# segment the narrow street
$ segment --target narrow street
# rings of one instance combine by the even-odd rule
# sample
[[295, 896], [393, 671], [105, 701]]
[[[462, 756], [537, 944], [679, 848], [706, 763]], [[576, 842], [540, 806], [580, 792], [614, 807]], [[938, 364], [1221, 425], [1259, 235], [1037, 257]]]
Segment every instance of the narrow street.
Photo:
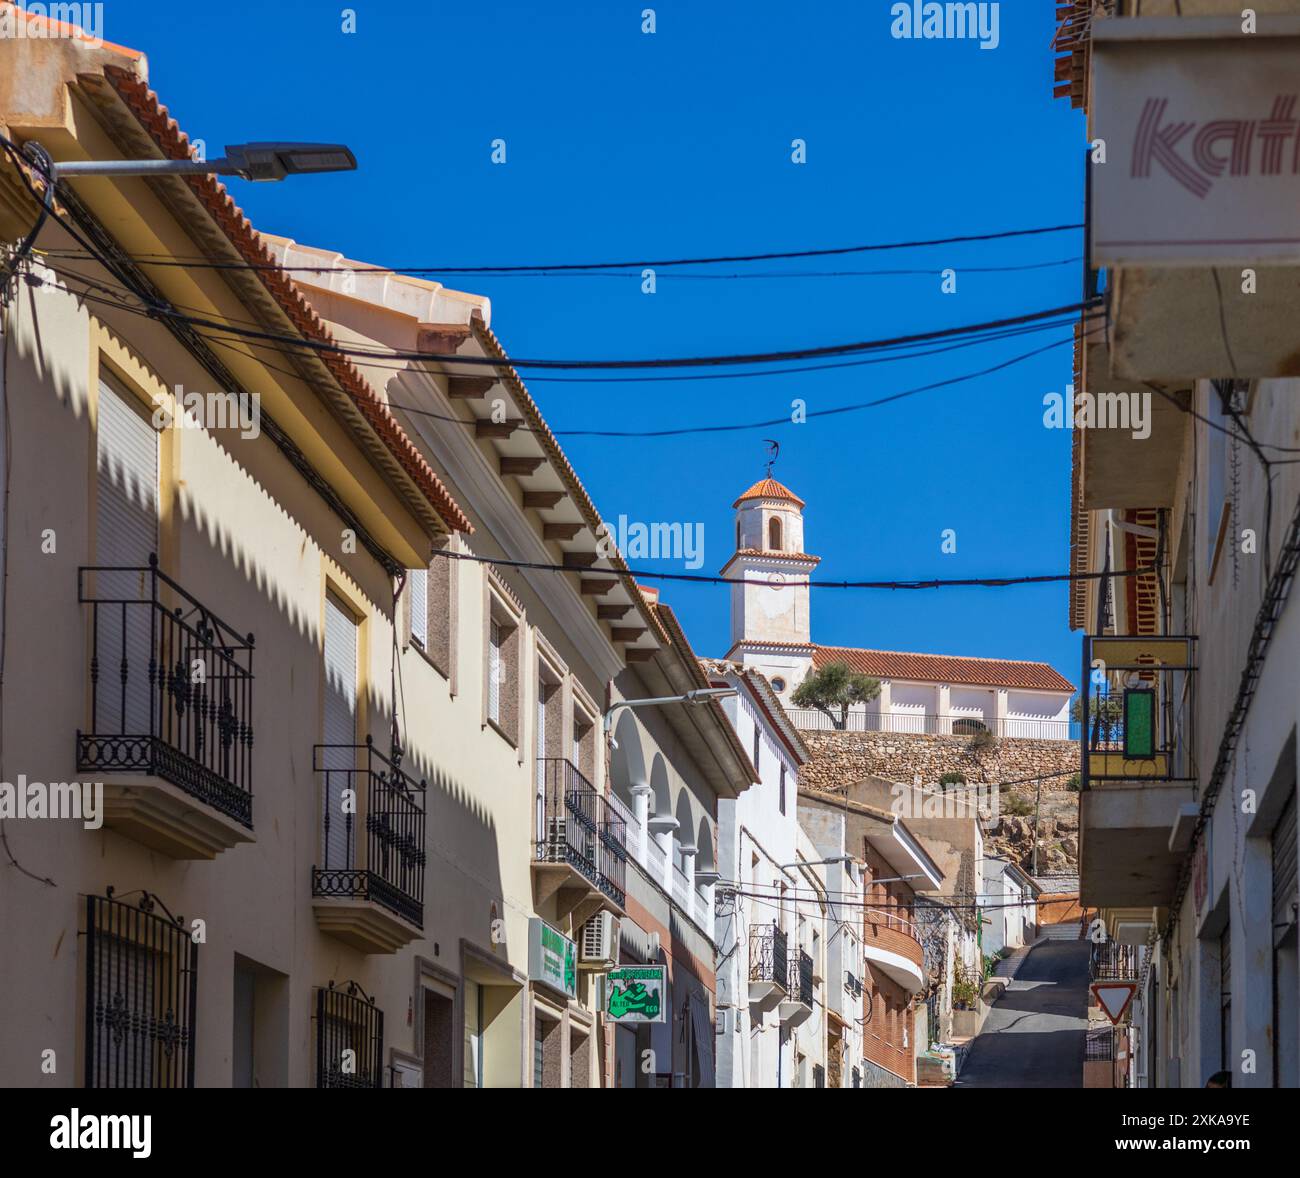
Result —
[[1088, 996], [1088, 943], [1076, 940], [1046, 940], [1032, 950], [1000, 999], [989, 1013], [981, 1034], [975, 1039], [968, 1060], [953, 1086], [963, 1088], [1081, 1088]]

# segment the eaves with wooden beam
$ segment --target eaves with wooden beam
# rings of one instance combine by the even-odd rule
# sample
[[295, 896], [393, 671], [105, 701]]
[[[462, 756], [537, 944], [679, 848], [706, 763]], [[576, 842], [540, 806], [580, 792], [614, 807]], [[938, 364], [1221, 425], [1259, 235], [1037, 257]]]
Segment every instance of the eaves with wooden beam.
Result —
[[711, 685], [727, 685], [732, 677], [744, 685], [757, 709], [766, 716], [772, 729], [786, 747], [796, 765], [803, 765], [812, 759], [812, 755], [799, 730], [793, 723], [766, 676], [754, 668], [731, 660], [700, 658], [699, 665]]
[[[662, 709], [667, 720], [697, 765], [702, 768], [709, 786], [721, 797], [733, 797], [761, 779], [719, 700], [711, 699], [702, 705], [677, 704]], [[682, 695], [692, 690], [705, 689], [711, 686], [674, 612], [658, 600], [654, 590], [646, 590], [646, 603], [663, 639], [663, 646], [634, 671], [650, 696]]]
[[[366, 371], [392, 399], [395, 413], [417, 433], [421, 431], [420, 418], [407, 413], [419, 396], [433, 396], [445, 402], [442, 415], [459, 425], [440, 424], [447, 446], [475, 447], [536, 536], [549, 562], [568, 571], [541, 575], [564, 578], [612, 649], [611, 654], [625, 663], [643, 663], [667, 642], [620, 555], [604, 539], [604, 522], [490, 326], [490, 304], [485, 298], [450, 290], [437, 282], [384, 272], [340, 255], [282, 239], [270, 239], [282, 264], [304, 266], [301, 281], [305, 288], [329, 290], [331, 297], [367, 304], [389, 314], [370, 319], [394, 334], [384, 338], [396, 350], [416, 349], [440, 359], [411, 362], [409, 373], [386, 368]], [[457, 357], [494, 360], [496, 367], [457, 365]], [[538, 562], [519, 545], [502, 555]], [[419, 382], [420, 391], [404, 382], [408, 377]]]
[[[82, 216], [93, 217], [101, 233], [127, 258], [136, 253], [192, 254], [233, 267], [222, 271], [150, 270], [147, 278], [162, 295], [178, 305], [207, 309], [216, 322], [233, 313], [271, 332], [325, 345], [336, 342], [321, 319], [267, 250], [263, 240], [215, 176], [191, 175], [143, 179], [82, 181], [69, 192]], [[41, 85], [58, 82], [56, 105], [45, 118], [31, 111], [30, 126], [10, 125], [13, 134], [39, 140], [56, 158], [191, 159], [191, 143], [146, 84], [143, 58], [124, 55], [93, 68], [70, 42], [60, 64], [46, 41], [38, 62], [47, 71], [63, 67], [66, 76], [42, 80]], [[393, 495], [431, 537], [472, 529], [467, 518], [392, 414], [345, 356], [290, 347], [282, 352], [285, 361], [378, 472]], [[283, 427], [284, 444], [298, 449], [296, 464], [358, 510], [363, 497], [344, 460], [333, 459], [328, 441], [315, 445], [322, 423], [312, 421], [312, 409], [272, 395], [265, 387], [264, 369], [256, 383], [266, 412]], [[421, 546], [409, 535], [398, 538], [392, 522], [377, 516], [364, 521], [379, 543], [399, 556]], [[254, 350], [244, 348], [242, 357], [223, 349], [220, 359], [238, 378], [258, 370]], [[140, 195], [165, 209], [170, 218], [150, 224]]]

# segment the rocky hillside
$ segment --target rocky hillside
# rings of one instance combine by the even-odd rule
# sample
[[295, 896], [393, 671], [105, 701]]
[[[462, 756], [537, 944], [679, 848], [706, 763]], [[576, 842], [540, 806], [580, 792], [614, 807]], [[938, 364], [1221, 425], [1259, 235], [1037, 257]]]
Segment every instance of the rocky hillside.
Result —
[[1032, 864], [1034, 806], [1038, 775], [1042, 775], [1038, 873], [1043, 874], [1072, 874], [1077, 872], [1078, 794], [1071, 786], [1077, 784], [1080, 751], [1077, 742], [1006, 738], [989, 740], [970, 737], [868, 732], [802, 731], [801, 735], [814, 757], [800, 772], [800, 782], [830, 794], [842, 791], [846, 783], [873, 777], [937, 786], [945, 776], [958, 775], [968, 784], [1003, 785], [998, 794], [998, 814], [993, 816], [987, 835], [987, 853], [1008, 856], [1029, 871]]
[[[1038, 874], [1072, 875], [1078, 872], [1078, 793], [1070, 790], [1043, 790], [1038, 833]], [[1009, 858], [1027, 871], [1033, 871], [1034, 823], [1034, 795], [1032, 785], [1027, 791], [1022, 787], [1011, 787], [1000, 794], [1000, 814], [986, 831], [985, 853]]]

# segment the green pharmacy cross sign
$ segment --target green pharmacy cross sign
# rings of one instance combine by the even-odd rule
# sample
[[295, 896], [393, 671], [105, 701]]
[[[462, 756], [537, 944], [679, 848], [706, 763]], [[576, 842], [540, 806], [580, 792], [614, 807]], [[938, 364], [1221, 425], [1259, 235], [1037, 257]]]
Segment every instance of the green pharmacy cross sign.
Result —
[[665, 1021], [666, 1001], [666, 966], [662, 965], [625, 966], [610, 970], [606, 976], [604, 1010], [606, 1019], [611, 1022], [630, 1024], [641, 1023], [661, 1023]]

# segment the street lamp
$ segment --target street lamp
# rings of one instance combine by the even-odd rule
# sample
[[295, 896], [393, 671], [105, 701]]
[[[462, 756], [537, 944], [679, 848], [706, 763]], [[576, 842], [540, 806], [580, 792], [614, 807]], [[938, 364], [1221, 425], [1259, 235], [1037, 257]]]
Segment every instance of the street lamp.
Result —
[[851, 863], [855, 861], [853, 856], [846, 854], [818, 860], [800, 860], [792, 863], [775, 865], [778, 870], [796, 867], [815, 865], [841, 863]]
[[227, 145], [225, 156], [214, 160], [169, 160], [74, 161], [53, 163], [48, 171], [54, 180], [81, 177], [114, 177], [205, 174], [232, 175], [253, 181], [280, 181], [290, 175], [323, 173], [356, 170], [356, 159], [348, 147], [338, 144], [270, 142]]
[[617, 749], [618, 745], [612, 734], [613, 719], [616, 712], [623, 708], [635, 708], [680, 703], [691, 705], [699, 705], [711, 700], [732, 697], [740, 694], [736, 688], [698, 688], [677, 696], [659, 697], [619, 701], [610, 706], [604, 714], [603, 731], [612, 748]]

